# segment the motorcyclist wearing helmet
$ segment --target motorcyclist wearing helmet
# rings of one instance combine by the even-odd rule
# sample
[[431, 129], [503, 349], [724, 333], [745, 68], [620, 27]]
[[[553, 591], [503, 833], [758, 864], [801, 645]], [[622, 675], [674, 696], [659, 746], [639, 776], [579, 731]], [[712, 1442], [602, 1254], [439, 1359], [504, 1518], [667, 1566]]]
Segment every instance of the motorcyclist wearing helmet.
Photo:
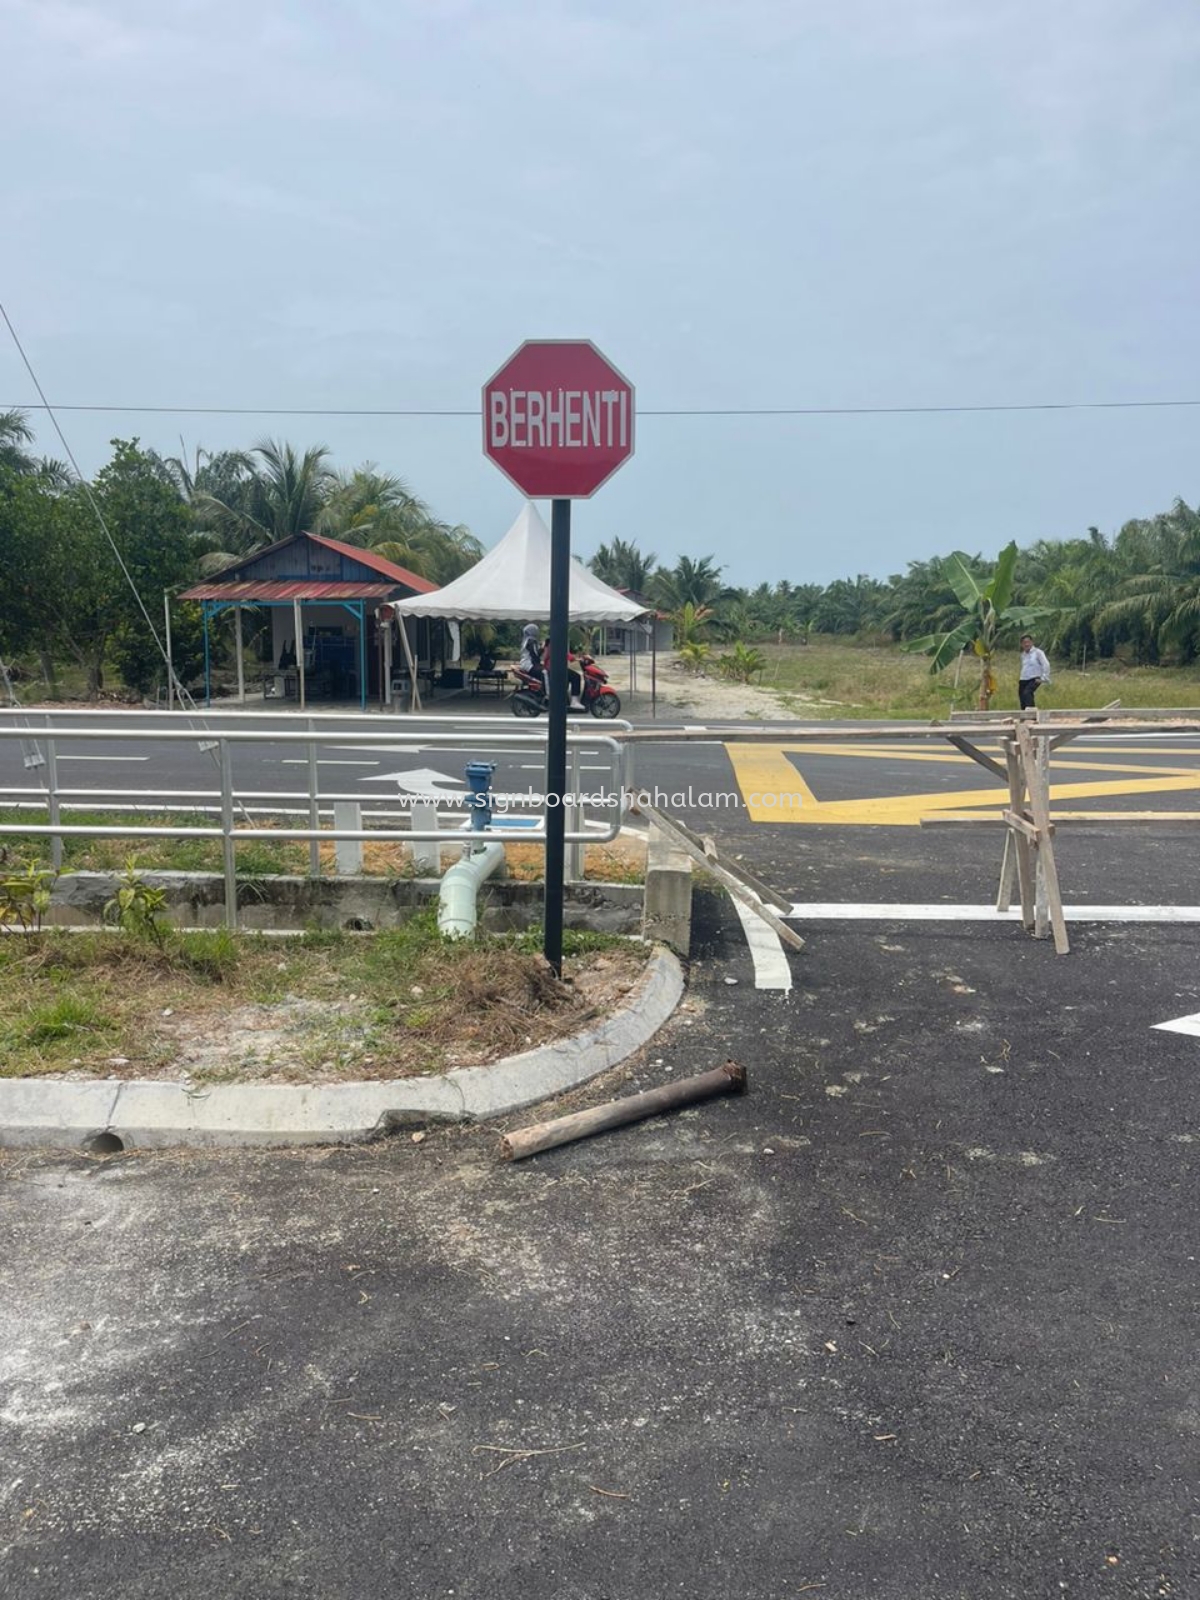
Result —
[[532, 623], [526, 625], [523, 631], [519, 665], [521, 671], [539, 680], [544, 691], [546, 686], [543, 668], [542, 651], [538, 626]]

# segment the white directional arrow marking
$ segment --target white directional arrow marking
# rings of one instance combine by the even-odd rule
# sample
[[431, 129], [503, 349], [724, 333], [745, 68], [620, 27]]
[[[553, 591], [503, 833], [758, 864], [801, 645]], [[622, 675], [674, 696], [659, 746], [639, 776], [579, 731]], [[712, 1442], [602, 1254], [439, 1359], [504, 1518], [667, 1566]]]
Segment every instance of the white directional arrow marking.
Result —
[[1167, 1031], [1194, 1036], [1200, 1036], [1200, 1013], [1188, 1015], [1152, 1026], [1159, 1031]]
[[368, 775], [361, 778], [361, 782], [394, 782], [405, 792], [426, 798], [453, 797], [463, 793], [463, 786], [452, 776], [427, 768]]

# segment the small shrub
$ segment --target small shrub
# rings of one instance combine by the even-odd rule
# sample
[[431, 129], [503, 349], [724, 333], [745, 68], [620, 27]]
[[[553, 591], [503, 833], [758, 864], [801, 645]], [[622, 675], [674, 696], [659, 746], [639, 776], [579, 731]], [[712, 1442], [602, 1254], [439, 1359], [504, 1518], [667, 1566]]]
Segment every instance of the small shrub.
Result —
[[690, 641], [680, 646], [678, 653], [679, 663], [688, 672], [698, 674], [703, 668], [711, 653], [711, 647], [706, 643], [698, 641]]
[[116, 925], [134, 937], [150, 941], [161, 951], [166, 947], [169, 925], [160, 914], [165, 903], [165, 890], [147, 884], [138, 871], [136, 860], [130, 857], [116, 893], [105, 905], [103, 915], [106, 922]]
[[43, 916], [50, 906], [53, 883], [57, 875], [54, 869], [38, 863], [21, 862], [14, 870], [5, 870], [0, 877], [0, 924], [18, 925], [25, 934], [37, 931], [41, 926]]
[[766, 669], [767, 661], [761, 651], [740, 642], [734, 646], [733, 651], [723, 654], [718, 660], [717, 665], [722, 676], [732, 681], [745, 684], [751, 683], [754, 677], [760, 674]]

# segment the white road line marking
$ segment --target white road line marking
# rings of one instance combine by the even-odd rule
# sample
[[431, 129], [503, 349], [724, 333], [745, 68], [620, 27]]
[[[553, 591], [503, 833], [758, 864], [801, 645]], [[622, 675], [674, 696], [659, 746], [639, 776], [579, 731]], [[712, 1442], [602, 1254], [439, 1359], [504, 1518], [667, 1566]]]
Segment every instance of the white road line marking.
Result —
[[[363, 760], [323, 758], [318, 758], [317, 766], [377, 767], [381, 764], [378, 760]], [[307, 766], [307, 758], [282, 758], [281, 764]]]
[[[787, 914], [789, 918], [807, 920], [922, 921], [970, 921], [993, 922], [1019, 921], [1021, 913], [1017, 907], [1000, 913], [993, 906], [958, 904], [797, 902]], [[1066, 921], [1085, 922], [1178, 923], [1200, 922], [1200, 906], [1169, 905], [1136, 906], [1073, 905], [1064, 908]]]
[[754, 968], [756, 989], [786, 992], [792, 989], [792, 978], [790, 966], [780, 940], [773, 930], [740, 901], [733, 899], [731, 903], [741, 922], [749, 948]]
[[423, 753], [430, 748], [416, 744], [399, 744], [393, 743], [347, 744], [330, 744], [331, 748], [355, 751], [379, 751], [392, 755], [404, 753]]
[[1152, 1025], [1155, 1030], [1173, 1032], [1193, 1036], [1200, 1036], [1200, 1013], [1188, 1015], [1158, 1024]]
[[118, 762], [144, 762], [148, 760], [149, 756], [129, 755], [100, 755], [72, 754], [58, 756], [58, 761], [95, 761]]

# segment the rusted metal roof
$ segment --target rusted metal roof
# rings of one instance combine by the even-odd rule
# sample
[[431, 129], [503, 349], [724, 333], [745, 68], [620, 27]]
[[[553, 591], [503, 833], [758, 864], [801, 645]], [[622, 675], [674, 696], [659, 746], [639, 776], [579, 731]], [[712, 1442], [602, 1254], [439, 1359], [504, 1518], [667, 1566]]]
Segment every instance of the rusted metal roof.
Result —
[[380, 556], [374, 551], [310, 532], [306, 537], [405, 585], [416, 593], [434, 592], [439, 586], [433, 582]]
[[[202, 584], [196, 585], [184, 598], [238, 598], [229, 592], [238, 580], [238, 573], [252, 572], [256, 566], [291, 546], [317, 545], [336, 553], [346, 560], [390, 580], [382, 596], [400, 598], [392, 593], [397, 586], [404, 586], [409, 595], [430, 593], [439, 588], [437, 584], [384, 558], [374, 551], [310, 532], [305, 532], [276, 542], [234, 562]], [[315, 596], [305, 593], [301, 598], [356, 598], [356, 594]], [[200, 594], [199, 590], [215, 587], [221, 589], [219, 594]], [[295, 564], [303, 569], [309, 564], [306, 558]], [[377, 590], [364, 588], [364, 594], [376, 595]], [[344, 586], [356, 581], [363, 588], [362, 580], [345, 580]], [[317, 579], [316, 583], [332, 581]], [[273, 598], [261, 594], [258, 598]]]
[[300, 600], [305, 602], [328, 601], [385, 600], [397, 598], [398, 580], [374, 583], [339, 580], [296, 580], [222, 581], [219, 575], [194, 585], [179, 596], [180, 600], [240, 602], [245, 603]]

